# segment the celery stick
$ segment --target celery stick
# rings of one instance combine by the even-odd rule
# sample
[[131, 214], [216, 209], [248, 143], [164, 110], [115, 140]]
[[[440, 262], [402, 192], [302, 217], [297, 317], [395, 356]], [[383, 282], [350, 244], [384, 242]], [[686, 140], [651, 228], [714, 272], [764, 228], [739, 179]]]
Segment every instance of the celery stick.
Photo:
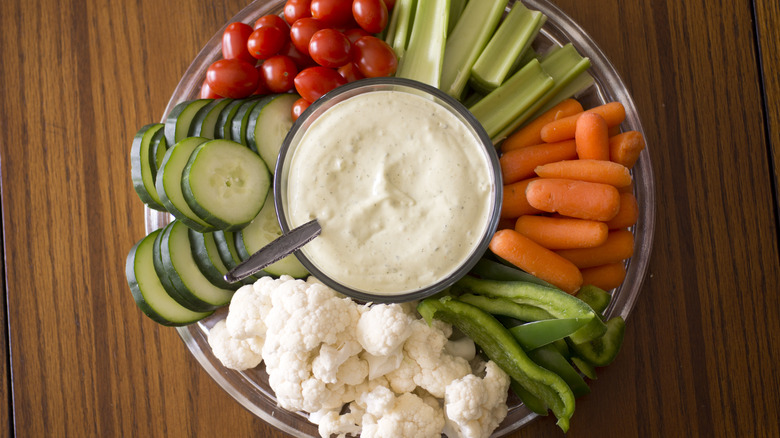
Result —
[[568, 98], [576, 96], [594, 84], [594, 78], [586, 71], [580, 74], [572, 81], [557, 93], [544, 105], [535, 112], [528, 120], [529, 121], [534, 119], [554, 106]]
[[493, 138], [520, 115], [527, 112], [538, 100], [544, 94], [555, 85], [553, 78], [545, 72], [538, 60], [534, 59], [513, 75], [503, 84], [478, 102], [469, 108], [472, 113], [483, 126], [489, 136]]
[[385, 42], [391, 46], [399, 59], [403, 56], [409, 41], [409, 35], [414, 16], [414, 12], [416, 5], [416, 0], [398, 0], [394, 7], [390, 21], [387, 27], [387, 33], [385, 37]]
[[450, 4], [450, 0], [418, 0], [408, 45], [404, 54], [399, 60], [399, 66], [395, 76], [416, 80], [430, 85], [439, 88], [442, 70], [442, 63], [447, 36], [447, 30]]
[[570, 43], [562, 47], [558, 47], [545, 54], [541, 60], [541, 68], [554, 79], [554, 86], [545, 92], [539, 99], [516, 118], [491, 137], [495, 143], [501, 140], [527, 121], [562, 90], [590, 67], [590, 60], [581, 56]]
[[510, 12], [500, 25], [473, 65], [470, 79], [474, 87], [488, 92], [497, 87], [506, 79], [515, 63], [528, 49], [546, 20], [546, 16], [538, 11], [533, 11], [525, 7], [520, 1], [514, 3]]
[[448, 27], [448, 35], [452, 32], [459, 19], [462, 14], [468, 0], [450, 0], [450, 13]]
[[472, 66], [494, 32], [506, 8], [508, 0], [478, 0], [468, 2], [456, 25], [449, 36], [445, 47], [443, 69], [441, 81], [441, 89], [448, 94], [456, 98], [460, 98], [470, 76]]

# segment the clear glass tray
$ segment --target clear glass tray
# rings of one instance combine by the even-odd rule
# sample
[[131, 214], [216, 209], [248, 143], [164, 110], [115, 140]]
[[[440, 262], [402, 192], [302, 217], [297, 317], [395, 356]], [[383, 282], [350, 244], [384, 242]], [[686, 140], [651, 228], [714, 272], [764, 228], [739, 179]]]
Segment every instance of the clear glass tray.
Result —
[[[268, 384], [268, 376], [262, 364], [257, 368], [241, 372], [225, 368], [212, 354], [207, 339], [209, 329], [218, 321], [225, 317], [225, 308], [199, 323], [176, 329], [193, 355], [214, 380], [237, 401], [255, 415], [284, 432], [297, 437], [318, 437], [317, 427], [307, 421], [305, 414], [286, 411], [277, 407], [273, 392]], [[545, 0], [526, 0], [525, 4], [531, 9], [543, 12], [548, 18], [534, 46], [541, 51], [553, 45], [562, 45], [571, 42], [583, 56], [590, 58], [592, 66], [589, 71], [595, 81], [594, 85], [578, 97], [586, 108], [614, 100], [624, 103], [627, 115], [622, 129], [644, 132], [634, 103], [622, 80], [600, 49], [581, 27], [555, 6]], [[647, 145], [633, 169], [634, 189], [640, 208], [640, 216], [633, 230], [635, 237], [634, 255], [627, 263], [627, 276], [622, 286], [612, 291], [613, 299], [606, 312], [608, 316], [628, 317], [640, 292], [649, 262], [653, 239], [655, 216], [654, 180]], [[192, 63], [177, 86], [164, 112], [166, 116], [177, 102], [197, 98], [207, 67], [221, 56], [221, 36], [228, 23], [239, 21], [251, 24], [262, 15], [281, 12], [284, 0], [256, 0], [236, 15], [211, 38]], [[509, 414], [494, 433], [494, 437], [502, 436], [525, 425], [536, 417], [511, 394], [508, 400]], [[145, 208], [145, 231], [150, 232], [167, 224], [172, 219], [168, 214]], [[594, 382], [594, 390], [598, 390], [598, 383]]]

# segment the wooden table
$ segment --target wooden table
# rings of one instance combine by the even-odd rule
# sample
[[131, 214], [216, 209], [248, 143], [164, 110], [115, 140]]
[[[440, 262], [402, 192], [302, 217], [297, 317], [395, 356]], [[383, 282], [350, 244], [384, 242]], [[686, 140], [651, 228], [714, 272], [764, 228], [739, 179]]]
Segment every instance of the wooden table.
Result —
[[[244, 0], [106, 1], [11, 0], [0, 2], [0, 144], [4, 259], [1, 370], [0, 436], [283, 436], [240, 406], [202, 370], [173, 329], [160, 327], [142, 315], [134, 305], [123, 274], [127, 250], [144, 235], [143, 209], [130, 184], [129, 145], [138, 127], [159, 119], [176, 83], [200, 48], [223, 23], [248, 3]], [[655, 244], [647, 278], [628, 325], [624, 347], [615, 364], [601, 371], [591, 394], [579, 400], [569, 436], [780, 436], [778, 425], [780, 342], [780, 258], [778, 254], [780, 149], [780, 9], [776, 0], [663, 2], [644, 0], [587, 2], [556, 0], [599, 44], [628, 84], [645, 125], [656, 183], [657, 210]], [[534, 422], [511, 436], [561, 436], [551, 417]]]

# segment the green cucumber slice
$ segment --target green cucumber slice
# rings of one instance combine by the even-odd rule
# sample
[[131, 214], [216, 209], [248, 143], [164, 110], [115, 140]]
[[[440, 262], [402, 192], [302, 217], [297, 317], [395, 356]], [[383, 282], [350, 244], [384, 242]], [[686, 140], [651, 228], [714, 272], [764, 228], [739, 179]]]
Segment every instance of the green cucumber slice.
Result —
[[[239, 255], [236, 246], [236, 238], [234, 232], [218, 230], [212, 233], [217, 249], [220, 258], [227, 268], [229, 270], [231, 270], [244, 260]], [[252, 284], [261, 276], [266, 274], [262, 271], [241, 281], [246, 284]]]
[[210, 103], [214, 99], [198, 99], [181, 102], [174, 107], [166, 118], [165, 125], [165, 134], [166, 140], [169, 145], [173, 145], [186, 138], [190, 132], [190, 128], [196, 115], [200, 109]]
[[228, 140], [213, 140], [198, 145], [192, 153], [184, 169], [181, 184], [185, 201], [194, 212], [206, 222], [219, 229], [234, 231], [242, 229], [254, 219], [262, 208], [271, 187], [271, 178], [262, 159], [254, 152], [238, 143]]
[[152, 175], [152, 182], [156, 181], [156, 177], [163, 159], [168, 148], [168, 145], [164, 135], [164, 129], [159, 129], [152, 137], [150, 145], [150, 154], [152, 158], [150, 160]]
[[265, 162], [271, 173], [275, 173], [275, 167], [281, 146], [293, 123], [291, 111], [293, 105], [300, 97], [296, 94], [282, 94], [273, 96], [262, 103], [254, 107], [247, 126], [247, 143], [250, 148], [256, 151]]
[[202, 219], [191, 209], [186, 201], [182, 192], [182, 175], [190, 156], [196, 147], [209, 140], [201, 137], [189, 137], [167, 150], [157, 176], [155, 186], [160, 197], [162, 204], [168, 212], [191, 228], [201, 232], [213, 231], [214, 227]]
[[226, 97], [221, 99], [216, 99], [206, 105], [199, 110], [195, 116], [188, 135], [191, 136], [197, 136], [212, 139], [216, 138], [215, 136], [217, 121], [223, 108], [234, 100]]
[[236, 114], [240, 107], [247, 99], [236, 99], [229, 103], [221, 110], [216, 122], [215, 131], [215, 139], [231, 139], [231, 132], [232, 122]]
[[[240, 258], [244, 260], [282, 235], [275, 210], [273, 198], [269, 192], [268, 198], [259, 214], [248, 226], [236, 234], [236, 249]], [[308, 276], [308, 271], [293, 254], [291, 254], [267, 267], [263, 271], [273, 276], [288, 275], [295, 278], [302, 278]]]
[[136, 303], [143, 313], [153, 320], [161, 324], [169, 326], [182, 326], [196, 322], [210, 315], [212, 312], [194, 312], [182, 306], [169, 296], [155, 270], [153, 262], [153, 254], [154, 242], [161, 233], [161, 230], [155, 230], [136, 243], [131, 249], [127, 257], [125, 269], [127, 282]]
[[252, 110], [261, 103], [268, 99], [267, 95], [260, 98], [256, 98], [246, 99], [236, 112], [230, 127], [231, 133], [230, 139], [243, 145], [247, 146], [247, 128]]
[[206, 278], [215, 285], [223, 288], [235, 290], [241, 285], [238, 284], [231, 284], [224, 280], [224, 275], [229, 271], [221, 259], [212, 233], [202, 233], [189, 229], [188, 235], [192, 249], [193, 257], [199, 268]]
[[155, 186], [153, 171], [153, 164], [152, 156], [150, 152], [150, 146], [152, 139], [157, 132], [161, 131], [164, 125], [159, 123], [144, 125], [135, 135], [131, 147], [131, 177], [134, 189], [143, 203], [156, 210], [165, 211]]
[[234, 291], [216, 286], [205, 277], [196, 263], [192, 253], [192, 249], [188, 234], [188, 228], [182, 221], [174, 221], [171, 226], [167, 227], [160, 240], [160, 257], [162, 265], [178, 295], [173, 297], [182, 305], [196, 311], [210, 311], [229, 303]]

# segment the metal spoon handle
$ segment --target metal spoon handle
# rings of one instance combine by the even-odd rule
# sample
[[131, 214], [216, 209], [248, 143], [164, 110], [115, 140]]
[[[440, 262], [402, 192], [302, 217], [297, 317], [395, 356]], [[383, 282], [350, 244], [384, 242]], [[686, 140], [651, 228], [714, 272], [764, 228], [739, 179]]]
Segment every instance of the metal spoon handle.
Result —
[[315, 218], [311, 221], [284, 234], [253, 254], [247, 259], [228, 272], [224, 277], [227, 282], [232, 283], [239, 281], [257, 272], [291, 254], [313, 239], [321, 233], [321, 227]]

